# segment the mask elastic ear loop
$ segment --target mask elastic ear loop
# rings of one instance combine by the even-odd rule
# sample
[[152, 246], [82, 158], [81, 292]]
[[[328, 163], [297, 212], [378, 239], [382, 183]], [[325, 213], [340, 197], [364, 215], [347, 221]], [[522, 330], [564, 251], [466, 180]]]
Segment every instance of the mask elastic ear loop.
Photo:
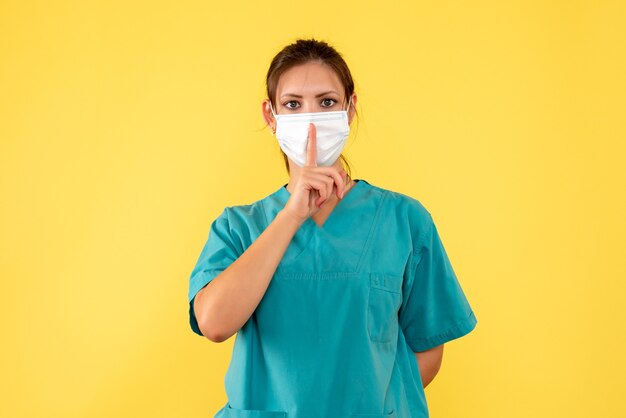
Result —
[[269, 104], [272, 114], [276, 120], [276, 113], [274, 111], [271, 100], [269, 100]]
[[350, 97], [348, 105], [348, 108], [345, 110], [348, 111], [350, 110], [350, 108], [352, 96], [351, 94]]

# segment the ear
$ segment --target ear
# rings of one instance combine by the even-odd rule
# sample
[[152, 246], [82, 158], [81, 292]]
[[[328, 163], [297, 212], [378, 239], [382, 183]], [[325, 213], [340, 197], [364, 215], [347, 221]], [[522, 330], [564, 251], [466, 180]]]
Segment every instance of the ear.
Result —
[[348, 122], [350, 125], [352, 121], [356, 112], [356, 111], [357, 96], [355, 92], [352, 96], [350, 108], [348, 110]]
[[275, 133], [276, 127], [276, 122], [271, 111], [269, 103], [269, 99], [265, 99], [262, 103], [262, 114], [267, 126], [269, 126], [273, 133]]

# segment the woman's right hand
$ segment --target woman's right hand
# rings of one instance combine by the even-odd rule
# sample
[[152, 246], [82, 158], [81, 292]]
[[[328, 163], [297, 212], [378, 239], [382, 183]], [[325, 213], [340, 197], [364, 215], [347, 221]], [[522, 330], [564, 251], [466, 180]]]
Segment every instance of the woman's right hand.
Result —
[[343, 198], [346, 174], [345, 169], [332, 166], [326, 167], [318, 167], [316, 161], [316, 129], [314, 123], [309, 124], [305, 166], [301, 168], [300, 173], [290, 197], [283, 210], [302, 223], [311, 216], [315, 214], [327, 200], [331, 198], [332, 194], [336, 194], [339, 199]]

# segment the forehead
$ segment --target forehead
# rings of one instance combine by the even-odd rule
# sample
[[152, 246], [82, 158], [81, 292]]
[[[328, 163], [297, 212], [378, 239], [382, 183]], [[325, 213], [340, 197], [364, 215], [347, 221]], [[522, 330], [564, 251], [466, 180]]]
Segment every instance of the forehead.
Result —
[[314, 94], [323, 91], [334, 90], [341, 94], [344, 90], [340, 79], [333, 69], [329, 66], [319, 62], [309, 62], [291, 68], [284, 72], [280, 78], [277, 87], [277, 97], [284, 93], [293, 93], [305, 96]]

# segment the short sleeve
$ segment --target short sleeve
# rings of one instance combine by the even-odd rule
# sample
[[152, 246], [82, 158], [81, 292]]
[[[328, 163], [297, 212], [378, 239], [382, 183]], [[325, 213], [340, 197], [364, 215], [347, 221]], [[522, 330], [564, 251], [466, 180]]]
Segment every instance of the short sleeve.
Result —
[[192, 330], [199, 335], [203, 335], [199, 327], [194, 310], [194, 300], [197, 293], [230, 265], [234, 261], [238, 258], [239, 252], [235, 244], [229, 231], [228, 208], [225, 208], [223, 211], [211, 224], [207, 240], [191, 273], [189, 280], [188, 296], [189, 306], [189, 320]]
[[424, 351], [465, 335], [475, 328], [477, 320], [457, 278], [432, 218], [428, 213], [423, 233], [414, 248], [404, 276], [402, 304], [399, 311], [399, 323], [404, 333], [407, 342], [413, 352]]

